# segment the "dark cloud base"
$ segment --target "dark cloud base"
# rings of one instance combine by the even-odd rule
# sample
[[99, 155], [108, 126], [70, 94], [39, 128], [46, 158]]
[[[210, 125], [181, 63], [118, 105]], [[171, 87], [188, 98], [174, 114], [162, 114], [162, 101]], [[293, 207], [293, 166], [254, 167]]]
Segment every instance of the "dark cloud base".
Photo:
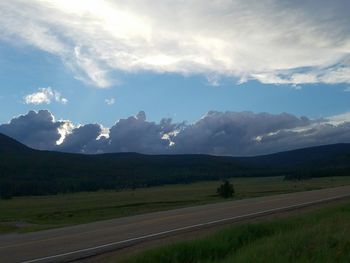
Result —
[[47, 110], [31, 111], [26, 114], [14, 118], [7, 124], [0, 125], [0, 132], [13, 138], [35, 149], [89, 154], [119, 152], [135, 152], [147, 154], [207, 154], [218, 155], [247, 156], [265, 154], [311, 146], [339, 143], [350, 143], [350, 122], [346, 122], [336, 125], [325, 119], [312, 120], [306, 117], [299, 117], [286, 113], [278, 114], [243, 112], [220, 112], [212, 111], [193, 124], [179, 123], [173, 123], [171, 119], [162, 119], [159, 123], [147, 121], [145, 112], [140, 112], [135, 116], [120, 120], [109, 129], [109, 136], [104, 136], [102, 127], [98, 124], [88, 124], [74, 128], [67, 133], [62, 143], [57, 146], [57, 142], [61, 137], [59, 130], [69, 126], [67, 121], [56, 121], [53, 115]]

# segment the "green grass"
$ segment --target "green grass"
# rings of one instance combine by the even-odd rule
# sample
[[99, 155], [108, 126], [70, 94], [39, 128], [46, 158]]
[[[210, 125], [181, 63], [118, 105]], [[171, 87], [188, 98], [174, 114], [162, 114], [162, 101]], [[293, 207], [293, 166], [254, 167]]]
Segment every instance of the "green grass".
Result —
[[[182, 207], [224, 201], [214, 193], [220, 182], [203, 182], [184, 185], [169, 185], [165, 186], [122, 191], [109, 191], [87, 192], [42, 196], [16, 197], [10, 200], [0, 200], [0, 233], [15, 231], [20, 232], [33, 231], [50, 228], [84, 223], [156, 211], [165, 210]], [[283, 177], [267, 177], [263, 178], [236, 178], [231, 180], [235, 186], [236, 194], [235, 198], [238, 199], [322, 188], [350, 184], [350, 177], [316, 178], [299, 182], [283, 181]]]
[[4, 233], [13, 232], [17, 230], [18, 229], [15, 225], [11, 224], [0, 224], [0, 233]]
[[[123, 262], [125, 263], [155, 263], [159, 262], [166, 263], [193, 263], [197, 262], [206, 263], [227, 263], [231, 262], [240, 263], [251, 263], [310, 262], [320, 263], [333, 262], [350, 262], [350, 204], [346, 204], [313, 212], [300, 216], [282, 220], [275, 220], [263, 223], [244, 224], [231, 227], [222, 230], [205, 238], [191, 241], [180, 242], [144, 252], [130, 257]], [[111, 258], [109, 262], [115, 262]]]

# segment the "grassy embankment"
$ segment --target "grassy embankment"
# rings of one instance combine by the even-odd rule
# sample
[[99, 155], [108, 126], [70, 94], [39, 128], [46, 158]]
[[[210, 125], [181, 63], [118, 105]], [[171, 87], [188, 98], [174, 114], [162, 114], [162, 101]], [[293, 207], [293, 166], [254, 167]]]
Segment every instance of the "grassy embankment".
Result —
[[[274, 220], [261, 223], [244, 224], [230, 227], [211, 235], [201, 239], [190, 241], [185, 241], [176, 243], [134, 255], [124, 261], [124, 263], [155, 263], [159, 262], [166, 263], [193, 263], [197, 262], [206, 263], [229, 263], [227, 262], [244, 263], [269, 263], [292, 262], [305, 263], [313, 262], [317, 263], [342, 262], [350, 262], [350, 203], [336, 206], [308, 213], [302, 216], [294, 216], [287, 219]], [[110, 259], [110, 263], [116, 260]]]
[[[203, 182], [184, 185], [169, 185], [165, 186], [123, 191], [107, 191], [72, 193], [73, 194], [61, 194], [54, 196], [40, 196], [16, 197], [10, 200], [0, 200], [0, 233], [11, 232], [25, 232], [76, 224], [91, 222], [101, 220], [175, 208], [223, 201], [215, 193], [216, 189], [220, 182]], [[350, 177], [316, 178], [299, 182], [283, 181], [283, 177], [265, 177], [263, 178], [236, 178], [231, 180], [235, 186], [236, 194], [235, 198], [238, 199], [284, 193], [322, 188], [350, 184]]]

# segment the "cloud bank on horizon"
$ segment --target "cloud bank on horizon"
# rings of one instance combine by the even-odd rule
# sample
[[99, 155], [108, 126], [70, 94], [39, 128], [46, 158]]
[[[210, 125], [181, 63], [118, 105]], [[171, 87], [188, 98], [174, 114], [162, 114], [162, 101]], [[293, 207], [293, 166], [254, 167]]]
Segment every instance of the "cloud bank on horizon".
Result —
[[105, 128], [98, 124], [73, 125], [70, 121], [56, 120], [49, 110], [31, 111], [24, 115], [13, 118], [9, 123], [0, 125], [0, 132], [16, 139], [33, 148], [44, 150], [52, 150], [68, 152], [93, 154], [98, 153], [123, 152], [137, 152], [147, 154], [201, 154], [245, 156], [265, 154], [319, 145], [339, 143], [350, 143], [350, 114], [345, 114], [325, 119], [310, 119], [306, 117], [298, 117], [286, 113], [278, 114], [243, 112], [221, 112], [213, 111], [209, 112], [199, 120], [191, 124], [183, 123], [173, 123], [171, 119], [167, 118], [162, 119], [159, 123], [147, 121], [145, 112], [141, 111], [136, 115], [117, 121], [111, 128]]
[[77, 79], [97, 87], [108, 87], [118, 82], [118, 72], [137, 72], [142, 71], [159, 73], [196, 74], [204, 74], [215, 84], [220, 76], [231, 77], [241, 82], [253, 79], [263, 83], [284, 84], [327, 83], [327, 84], [350, 83], [350, 2], [346, 0], [320, 1], [308, 0], [304, 1], [270, 0], [255, 1], [251, 0], [189, 0], [185, 1], [153, 0], [118, 1], [108, 0], [86, 0], [82, 1], [60, 0], [0, 1], [0, 40], [23, 45], [31, 46], [59, 57]]

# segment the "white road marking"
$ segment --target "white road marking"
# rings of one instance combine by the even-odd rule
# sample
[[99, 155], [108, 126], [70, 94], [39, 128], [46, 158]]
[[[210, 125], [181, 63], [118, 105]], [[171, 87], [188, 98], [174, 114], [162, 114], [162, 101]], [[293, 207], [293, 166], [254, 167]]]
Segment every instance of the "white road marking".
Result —
[[160, 236], [171, 233], [179, 232], [184, 230], [188, 230], [201, 227], [213, 225], [224, 222], [253, 217], [257, 216], [285, 210], [290, 210], [294, 208], [298, 208], [311, 205], [339, 199], [343, 198], [350, 197], [350, 193], [345, 195], [342, 195], [334, 197], [327, 198], [315, 201], [307, 202], [294, 205], [265, 210], [263, 211], [232, 217], [216, 220], [198, 224], [173, 229], [156, 233], [146, 235], [138, 237], [110, 243], [98, 246], [73, 251], [46, 257], [25, 261], [22, 263], [34, 263], [67, 256], [80, 253], [87, 252], [117, 245], [119, 245], [135, 241], [138, 241], [154, 237]]

